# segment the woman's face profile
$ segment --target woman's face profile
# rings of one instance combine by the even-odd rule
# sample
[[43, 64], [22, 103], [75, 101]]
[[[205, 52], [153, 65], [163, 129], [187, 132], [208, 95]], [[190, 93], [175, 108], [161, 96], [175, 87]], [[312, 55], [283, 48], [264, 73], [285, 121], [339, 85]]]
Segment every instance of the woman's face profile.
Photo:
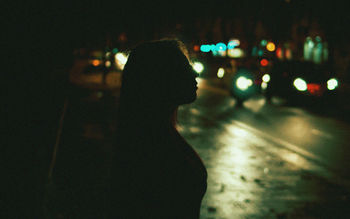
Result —
[[196, 90], [197, 92], [197, 83], [196, 79], [197, 75], [189, 61], [187, 57], [182, 53], [181, 53], [178, 58], [175, 62], [173, 67], [172, 74], [170, 84], [170, 98], [175, 101], [175, 104], [179, 105], [183, 104], [187, 104], [192, 102], [196, 99], [197, 95]]
[[186, 54], [188, 54], [183, 44], [176, 41], [169, 41], [165, 40], [145, 43], [138, 46], [129, 54], [128, 60], [124, 68], [123, 73], [122, 93], [125, 93], [124, 96], [128, 96], [128, 101], [136, 103], [163, 105], [172, 106], [172, 107], [190, 103], [196, 99], [197, 83], [196, 79], [197, 74], [193, 69]]

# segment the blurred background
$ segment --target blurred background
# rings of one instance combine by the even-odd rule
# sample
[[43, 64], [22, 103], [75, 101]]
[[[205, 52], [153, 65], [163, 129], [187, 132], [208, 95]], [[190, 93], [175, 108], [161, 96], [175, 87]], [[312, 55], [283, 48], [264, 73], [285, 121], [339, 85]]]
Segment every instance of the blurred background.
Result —
[[220, 0], [208, 2], [194, 1], [183, 2], [145, 1], [88, 1], [76, 3], [51, 3], [41, 4], [8, 2], [3, 4], [3, 29], [1, 47], [5, 55], [3, 69], [5, 94], [4, 109], [4, 143], [2, 172], [7, 176], [1, 185], [5, 199], [0, 200], [0, 210], [5, 218], [57, 218], [105, 218], [108, 201], [106, 197], [115, 128], [122, 71], [131, 48], [141, 42], [169, 37], [182, 40], [188, 48], [191, 64], [198, 75], [198, 98], [194, 103], [180, 106], [178, 130], [200, 155], [208, 170], [208, 190], [202, 203], [201, 218], [344, 218], [350, 214], [349, 189], [350, 119], [350, 49], [348, 24], [350, 20], [348, 9], [342, 1], [262, 0], [258, 1]]

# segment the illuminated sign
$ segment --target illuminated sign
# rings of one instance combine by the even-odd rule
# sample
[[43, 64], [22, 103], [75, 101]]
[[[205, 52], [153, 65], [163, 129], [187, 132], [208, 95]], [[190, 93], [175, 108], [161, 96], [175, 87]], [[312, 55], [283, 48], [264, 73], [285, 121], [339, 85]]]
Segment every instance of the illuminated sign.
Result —
[[209, 51], [216, 52], [224, 51], [228, 50], [233, 49], [238, 46], [240, 45], [240, 41], [236, 39], [232, 39], [234, 40], [230, 40], [227, 45], [225, 43], [221, 42], [220, 42], [216, 44], [204, 44], [200, 46], [200, 51], [205, 52], [211, 52]]
[[216, 44], [206, 45], [201, 45], [200, 50], [203, 52], [208, 52], [213, 51], [211, 52], [225, 51], [227, 48], [225, 44], [223, 43], [218, 43], [215, 45]]
[[230, 39], [230, 40], [228, 44], [229, 49], [232, 49], [240, 45], [240, 40], [236, 39]]

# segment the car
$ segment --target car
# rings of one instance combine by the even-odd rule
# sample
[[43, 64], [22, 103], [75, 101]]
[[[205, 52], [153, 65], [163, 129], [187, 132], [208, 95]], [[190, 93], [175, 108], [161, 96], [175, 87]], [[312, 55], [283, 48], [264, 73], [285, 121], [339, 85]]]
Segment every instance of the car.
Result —
[[[238, 106], [242, 105], [245, 101], [252, 97], [256, 95], [261, 94], [262, 90], [263, 77], [268, 69], [267, 62], [268, 64], [268, 60], [263, 58], [258, 59], [250, 57], [248, 58], [232, 59], [227, 63], [223, 65], [217, 69], [217, 76], [221, 83], [222, 87], [228, 90], [230, 94], [237, 102]], [[263, 65], [260, 64], [263, 59]]]
[[317, 64], [307, 61], [276, 61], [268, 74], [263, 79], [264, 94], [269, 102], [273, 96], [277, 96], [290, 99], [293, 101], [300, 101], [305, 103], [309, 102], [326, 100], [329, 101], [334, 101], [339, 87], [339, 83], [335, 73], [331, 68], [331, 65], [327, 63]]

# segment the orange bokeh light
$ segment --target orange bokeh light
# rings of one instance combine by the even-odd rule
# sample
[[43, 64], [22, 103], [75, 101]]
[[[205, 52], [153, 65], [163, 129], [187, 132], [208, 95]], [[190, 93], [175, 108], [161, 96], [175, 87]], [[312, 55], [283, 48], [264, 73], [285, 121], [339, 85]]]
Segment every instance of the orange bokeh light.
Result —
[[201, 49], [200, 48], [199, 45], [194, 45], [194, 51], [197, 52]]
[[95, 60], [92, 61], [92, 65], [96, 67], [100, 65], [100, 61], [95, 59]]
[[276, 52], [276, 56], [280, 59], [284, 58], [283, 57], [283, 53], [281, 48], [277, 48]]

